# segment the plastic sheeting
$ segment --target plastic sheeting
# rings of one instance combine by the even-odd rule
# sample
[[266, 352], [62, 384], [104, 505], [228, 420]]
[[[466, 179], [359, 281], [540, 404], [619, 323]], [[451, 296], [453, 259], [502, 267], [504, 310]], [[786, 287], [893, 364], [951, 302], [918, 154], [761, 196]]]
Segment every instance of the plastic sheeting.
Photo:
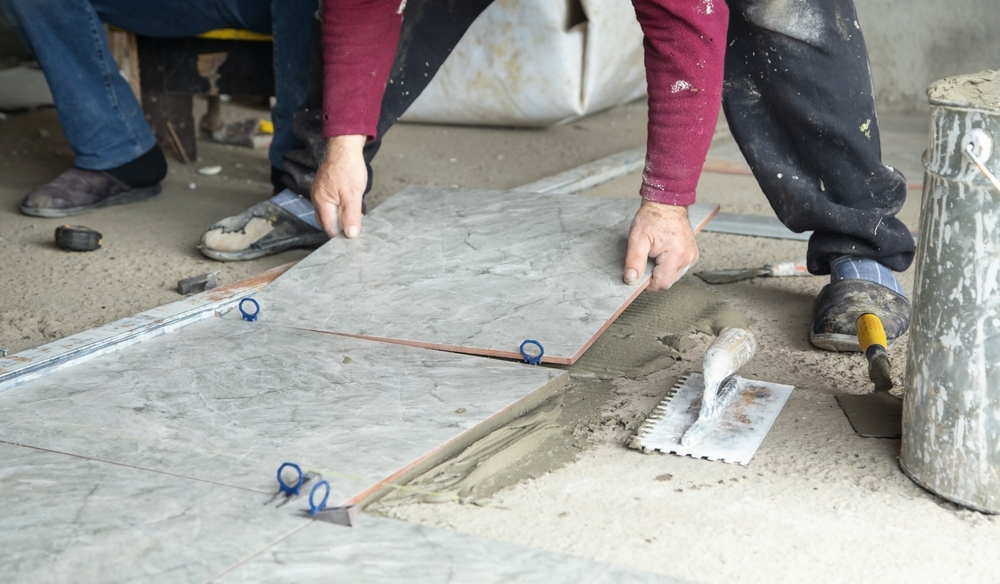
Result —
[[644, 96], [646, 88], [642, 46], [643, 37], [630, 0], [496, 0], [473, 24], [429, 85], [401, 119], [405, 121], [484, 125], [547, 126], [561, 123]]

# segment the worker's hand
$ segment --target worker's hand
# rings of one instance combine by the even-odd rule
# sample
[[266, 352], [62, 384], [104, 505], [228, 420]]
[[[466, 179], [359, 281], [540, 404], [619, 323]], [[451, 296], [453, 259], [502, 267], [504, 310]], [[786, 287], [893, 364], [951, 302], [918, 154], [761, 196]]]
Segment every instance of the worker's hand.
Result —
[[693, 232], [690, 227], [686, 207], [662, 204], [644, 199], [631, 225], [625, 262], [624, 281], [629, 284], [637, 282], [646, 269], [648, 258], [655, 258], [655, 265], [647, 291], [655, 291], [668, 288], [682, 276], [698, 259], [699, 253]]
[[366, 135], [346, 135], [328, 138], [324, 157], [317, 171], [312, 190], [311, 197], [320, 226], [332, 238], [342, 231], [349, 239], [359, 236], [362, 214], [362, 201], [368, 179], [367, 170], [363, 156], [363, 149], [366, 142]]

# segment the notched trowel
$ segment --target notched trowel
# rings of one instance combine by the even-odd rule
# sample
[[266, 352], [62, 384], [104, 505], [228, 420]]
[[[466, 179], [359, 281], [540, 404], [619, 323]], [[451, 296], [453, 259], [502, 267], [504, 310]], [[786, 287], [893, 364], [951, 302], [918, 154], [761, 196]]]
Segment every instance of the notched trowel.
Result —
[[748, 329], [727, 327], [709, 347], [703, 360], [704, 374], [694, 374], [682, 379], [640, 427], [628, 446], [644, 450], [656, 450], [682, 455], [747, 465], [775, 421], [792, 390], [792, 386], [757, 381], [736, 376], [738, 369], [751, 359], [756, 349], [756, 340]]

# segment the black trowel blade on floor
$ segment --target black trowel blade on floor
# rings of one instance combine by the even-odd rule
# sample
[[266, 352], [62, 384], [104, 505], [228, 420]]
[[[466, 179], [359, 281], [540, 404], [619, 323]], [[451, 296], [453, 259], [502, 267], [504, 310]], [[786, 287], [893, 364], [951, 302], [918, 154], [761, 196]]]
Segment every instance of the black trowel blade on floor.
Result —
[[838, 403], [846, 415], [851, 425], [857, 434], [862, 437], [899, 439], [901, 435], [902, 400], [885, 391], [876, 391], [872, 393], [860, 395], [842, 394], [837, 396]]

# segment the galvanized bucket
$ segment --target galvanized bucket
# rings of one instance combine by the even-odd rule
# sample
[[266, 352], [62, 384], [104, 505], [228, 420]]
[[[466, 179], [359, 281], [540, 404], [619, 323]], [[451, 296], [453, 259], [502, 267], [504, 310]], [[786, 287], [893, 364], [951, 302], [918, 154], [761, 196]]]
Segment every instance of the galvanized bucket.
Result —
[[989, 513], [1000, 513], [1000, 181], [1000, 102], [975, 90], [985, 83], [1000, 83], [1000, 76], [992, 71], [938, 81], [928, 88], [932, 109], [930, 145], [924, 156], [925, 173], [906, 374], [900, 466], [918, 484], [955, 503]]

